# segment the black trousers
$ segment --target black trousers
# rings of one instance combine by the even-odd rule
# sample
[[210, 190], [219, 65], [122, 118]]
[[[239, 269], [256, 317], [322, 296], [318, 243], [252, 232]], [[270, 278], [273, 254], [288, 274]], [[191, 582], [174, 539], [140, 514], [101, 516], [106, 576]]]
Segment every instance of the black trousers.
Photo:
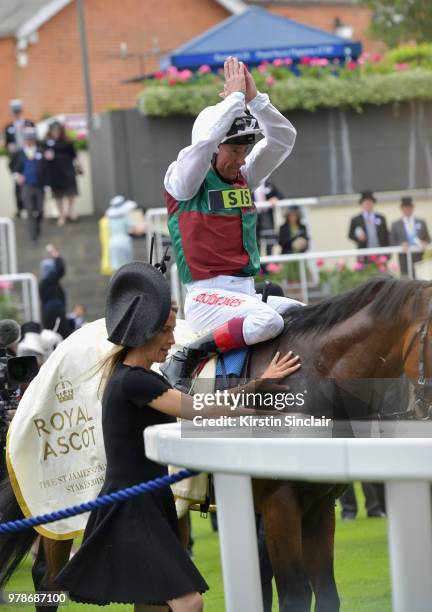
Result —
[[38, 239], [41, 229], [41, 225], [43, 218], [43, 214], [44, 192], [42, 188], [36, 187], [29, 185], [22, 185], [22, 198], [26, 211], [27, 209], [29, 233], [30, 238], [34, 243]]
[[22, 186], [15, 183], [15, 192], [16, 210], [19, 215], [25, 208], [22, 197]]
[[[365, 498], [366, 511], [369, 516], [380, 512], [385, 512], [384, 485], [377, 483], [365, 483], [361, 482]], [[351, 484], [347, 490], [340, 499], [342, 510], [342, 517], [349, 515], [355, 516], [358, 511], [358, 506], [353, 485]]]

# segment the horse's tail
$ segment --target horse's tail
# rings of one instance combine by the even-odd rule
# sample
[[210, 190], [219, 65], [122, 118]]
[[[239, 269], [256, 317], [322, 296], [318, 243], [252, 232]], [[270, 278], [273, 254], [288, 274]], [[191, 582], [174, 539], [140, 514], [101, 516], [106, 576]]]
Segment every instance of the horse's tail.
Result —
[[[26, 529], [18, 532], [6, 533], [0, 533], [0, 589], [2, 589], [18, 566], [26, 556], [38, 534], [34, 529]], [[15, 496], [9, 479], [7, 478], [0, 482], [0, 522], [6, 522], [24, 518]]]

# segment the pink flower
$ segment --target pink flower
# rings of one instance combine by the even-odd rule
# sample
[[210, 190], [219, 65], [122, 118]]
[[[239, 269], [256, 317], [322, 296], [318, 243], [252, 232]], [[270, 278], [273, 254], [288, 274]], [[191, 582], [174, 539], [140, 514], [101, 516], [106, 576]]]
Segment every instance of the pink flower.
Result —
[[361, 262], [358, 261], [353, 264], [352, 269], [353, 272], [357, 272], [363, 270], [364, 268], [364, 264]]
[[290, 58], [286, 58], [283, 60], [285, 65], [291, 65], [293, 62], [294, 61]]
[[282, 267], [280, 264], [274, 263], [269, 263], [267, 266], [267, 271], [271, 273], [277, 273], [281, 271]]
[[386, 265], [381, 264], [379, 265], [378, 266], [378, 270], [381, 272], [386, 272], [387, 270], [387, 269]]
[[275, 78], [272, 76], [268, 76], [265, 81], [267, 85], [272, 86], [275, 82]]
[[325, 261], [322, 259], [317, 259], [316, 262], [316, 267], [319, 268], [323, 267], [325, 265]]
[[192, 76], [192, 71], [188, 69], [181, 70], [178, 74], [179, 79], [183, 82], [188, 81]]
[[260, 64], [257, 69], [260, 73], [266, 73], [267, 71], [267, 65], [263, 64]]
[[202, 74], [206, 74], [210, 72], [211, 72], [211, 67], [208, 65], [204, 64], [199, 67], [198, 72]]
[[272, 63], [274, 66], [279, 67], [283, 65], [284, 65], [284, 60], [279, 58], [278, 59], [274, 59]]
[[76, 134], [76, 139], [80, 141], [81, 141], [85, 140], [87, 136], [86, 132], [82, 131], [78, 131]]
[[153, 75], [154, 79], [159, 80], [160, 80], [165, 77], [165, 73], [161, 71], [156, 71]]
[[169, 66], [166, 72], [169, 75], [175, 75], [179, 72], [178, 71], [177, 67], [173, 66]]
[[177, 81], [177, 79], [172, 77], [169, 77], [167, 80], [169, 85], [171, 86], [176, 85]]
[[346, 68], [351, 71], [355, 70], [357, 68], [357, 64], [355, 61], [351, 60], [345, 64], [345, 66]]
[[337, 261], [335, 266], [338, 271], [341, 271], [345, 269], [346, 267], [345, 261], [342, 259], [341, 259]]
[[7, 290], [12, 289], [13, 285], [13, 283], [9, 281], [3, 280], [4, 281], [0, 281], [0, 289]]
[[261, 64], [262, 65], [268, 65], [270, 63], [268, 59], [267, 61], [266, 59], [262, 61]]
[[387, 262], [387, 257], [384, 255], [382, 255], [378, 257], [378, 262], [382, 264], [386, 264]]
[[370, 255], [369, 258], [370, 261], [372, 262], [376, 262], [378, 260], [378, 256], [374, 255]]
[[394, 65], [395, 70], [399, 71], [403, 71], [409, 69], [409, 67], [410, 67], [408, 63], [398, 63]]
[[377, 54], [372, 55], [371, 60], [372, 62], [377, 63], [381, 61], [382, 59], [382, 55], [377, 53]]
[[312, 58], [305, 56], [307, 57], [303, 57], [300, 59], [300, 63], [304, 65], [308, 65], [312, 62], [311, 61]]

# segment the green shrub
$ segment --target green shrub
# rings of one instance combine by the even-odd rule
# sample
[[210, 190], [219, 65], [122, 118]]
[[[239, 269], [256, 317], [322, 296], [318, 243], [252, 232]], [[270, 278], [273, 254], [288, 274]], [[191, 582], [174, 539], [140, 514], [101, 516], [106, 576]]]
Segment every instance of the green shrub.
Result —
[[[275, 81], [273, 85], [259, 84], [259, 89], [270, 94], [272, 101], [278, 109], [284, 112], [296, 109], [314, 111], [320, 108], [350, 108], [360, 112], [369, 104], [380, 105], [405, 102], [412, 100], [432, 100], [432, 71], [424, 68], [415, 69], [384, 74], [359, 74], [354, 78], [340, 78], [326, 74], [319, 78], [290, 78]], [[215, 104], [221, 99], [217, 96], [221, 90], [221, 85], [216, 83], [204, 85], [193, 83], [179, 87], [160, 84], [156, 87], [146, 86], [139, 96], [138, 105], [140, 112], [150, 116], [166, 116], [175, 114], [196, 116], [206, 106]]]

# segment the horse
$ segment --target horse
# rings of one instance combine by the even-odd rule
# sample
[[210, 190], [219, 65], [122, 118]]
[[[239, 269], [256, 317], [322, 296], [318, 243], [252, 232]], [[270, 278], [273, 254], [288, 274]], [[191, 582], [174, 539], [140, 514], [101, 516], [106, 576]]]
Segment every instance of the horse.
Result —
[[[292, 308], [286, 313], [284, 330], [278, 338], [251, 347], [247, 373], [248, 378], [258, 378], [277, 350], [283, 353], [293, 349], [300, 356], [302, 367], [286, 381], [293, 393], [309, 388], [312, 398], [307, 405], [307, 413], [318, 417], [325, 416], [346, 424], [345, 428], [333, 435], [353, 436], [351, 423], [360, 418], [370, 419], [376, 415], [376, 409], [370, 405], [370, 385], [359, 391], [358, 384], [366, 380], [385, 379], [391, 381], [405, 374], [415, 386], [416, 406], [405, 417], [423, 419], [432, 417], [432, 385], [427, 384], [432, 375], [432, 347], [430, 342], [432, 317], [432, 282], [400, 280], [381, 275], [348, 292], [313, 305]], [[280, 612], [309, 612], [313, 591], [316, 612], [338, 612], [340, 605], [333, 565], [335, 521], [335, 502], [344, 490], [344, 484], [253, 479], [254, 504], [263, 521], [267, 548], [277, 589]], [[43, 538], [33, 573], [37, 589], [55, 590], [55, 578], [69, 558], [72, 540], [57, 541]], [[0, 536], [0, 589], [26, 554], [37, 533], [22, 532], [18, 534]], [[0, 510], [3, 521], [18, 518], [19, 506], [11, 497], [11, 489], [6, 487], [0, 494]], [[46, 568], [38, 563], [45, 556]], [[405, 416], [395, 413], [395, 418]]]

